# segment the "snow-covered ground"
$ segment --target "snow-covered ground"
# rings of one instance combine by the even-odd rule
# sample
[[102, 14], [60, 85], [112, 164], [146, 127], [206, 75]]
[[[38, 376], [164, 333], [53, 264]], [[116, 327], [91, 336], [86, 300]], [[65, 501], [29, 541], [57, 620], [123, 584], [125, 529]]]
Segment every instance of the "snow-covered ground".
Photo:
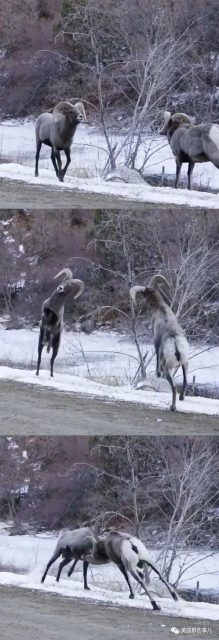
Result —
[[[138, 203], [142, 208], [143, 203], [146, 209], [156, 206], [163, 209], [171, 207], [183, 209], [188, 208], [194, 211], [197, 211], [205, 209], [218, 211], [218, 195], [202, 191], [198, 191], [185, 189], [176, 189], [169, 187], [156, 187], [146, 184], [131, 184], [108, 182], [101, 177], [91, 178], [74, 177], [69, 174], [66, 177], [64, 183], [59, 183], [53, 170], [42, 169], [41, 173], [39, 178], [34, 177], [33, 168], [29, 166], [24, 167], [23, 165], [14, 163], [0, 164], [0, 165], [0, 179], [17, 182], [17, 186], [21, 192], [19, 197], [24, 198], [24, 208], [30, 193], [29, 190], [30, 186], [35, 187], [42, 193], [45, 189], [49, 189], [53, 197], [52, 204], [54, 201], [53, 208], [57, 207], [57, 203], [55, 199], [57, 194], [62, 195], [62, 204], [59, 206], [67, 206], [65, 198], [68, 196], [71, 197], [71, 207], [73, 196], [80, 197], [80, 204], [84, 202], [89, 203], [89, 208], [95, 208], [95, 203], [101, 201], [101, 206], [115, 208], [120, 206], [133, 207]], [[25, 192], [28, 188], [28, 194]]]
[[[48, 560], [52, 554], [58, 537], [53, 534], [18, 536], [9, 536], [1, 522], [0, 531], [0, 584], [7, 584], [50, 592], [74, 598], [81, 598], [108, 603], [121, 606], [128, 606], [139, 608], [152, 609], [147, 597], [141, 595], [137, 586], [135, 601], [129, 600], [127, 586], [118, 569], [113, 565], [89, 567], [89, 582], [91, 589], [90, 593], [83, 590], [81, 563], [79, 563], [72, 577], [68, 579], [66, 574], [68, 567], [63, 570], [59, 585], [55, 581], [55, 576], [57, 572], [58, 562], [53, 565], [43, 585], [39, 582]], [[195, 587], [198, 579], [202, 588], [211, 589], [218, 588], [219, 554], [206, 550], [197, 552], [193, 551], [179, 554], [171, 578], [173, 582], [177, 574], [179, 565], [185, 560], [188, 568], [178, 586]], [[214, 620], [219, 620], [219, 606], [211, 604], [187, 602], [180, 598], [178, 602], [174, 602], [169, 596], [168, 592], [156, 578], [151, 581], [150, 590], [156, 594], [156, 598], [161, 607], [163, 613], [187, 617], [202, 618]], [[151, 551], [154, 558], [159, 554]]]
[[[204, 188], [219, 191], [219, 172], [211, 163], [197, 164], [194, 171], [193, 182], [193, 190], [189, 191], [185, 188], [187, 165], [182, 167], [180, 189], [159, 186], [155, 187], [148, 184], [131, 184], [107, 182], [102, 178], [108, 155], [106, 142], [101, 131], [93, 126], [85, 125], [80, 125], [76, 132], [72, 149], [72, 162], [65, 177], [64, 184], [59, 182], [51, 165], [49, 148], [43, 147], [39, 165], [39, 178], [34, 177], [35, 147], [34, 120], [27, 121], [10, 121], [2, 122], [0, 126], [0, 179], [16, 182], [19, 192], [20, 202], [24, 206], [30, 195], [29, 188], [30, 184], [42, 193], [45, 189], [50, 191], [50, 196], [55, 203], [56, 192], [64, 199], [56, 206], [67, 206], [70, 197], [71, 205], [73, 196], [78, 200], [78, 195], [85, 206], [124, 206], [131, 207], [138, 203], [141, 206], [166, 208], [175, 206], [177, 208], [189, 208], [197, 211], [205, 209], [212, 210], [218, 210], [218, 195], [198, 190]], [[141, 167], [146, 152], [148, 159], [145, 169], [145, 178], [149, 174], [156, 174], [161, 176], [163, 167], [166, 175], [175, 176], [175, 160], [166, 139], [156, 136], [152, 137], [146, 134], [138, 152], [136, 167]], [[112, 136], [112, 144], [117, 143], [119, 149], [123, 145], [126, 133], [122, 133]], [[126, 161], [127, 142], [116, 161], [117, 165]], [[36, 193], [33, 197], [32, 206], [35, 206]], [[14, 206], [13, 196], [9, 206]], [[5, 206], [7, 206], [7, 194], [6, 199]]]
[[[55, 376], [51, 379], [49, 369], [49, 355], [43, 351], [41, 375], [36, 378], [35, 371], [37, 356], [38, 329], [31, 330], [25, 329], [6, 331], [0, 328], [0, 379], [9, 379], [32, 384], [44, 386], [65, 391], [117, 400], [121, 400], [139, 403], [163, 409], [169, 409], [170, 399], [170, 387], [166, 380], [156, 378], [152, 344], [142, 345], [143, 351], [147, 350], [148, 354], [147, 380], [143, 388], [133, 388], [133, 381], [138, 365], [137, 352], [134, 344], [129, 337], [112, 332], [94, 332], [88, 335], [82, 333], [64, 332], [59, 353], [55, 365]], [[194, 376], [197, 383], [219, 386], [219, 347], [209, 347], [204, 345], [198, 348], [194, 346], [190, 348], [190, 355], [188, 380], [191, 384]], [[196, 397], [187, 397], [184, 403], [178, 403], [178, 410], [185, 412], [200, 413], [210, 415], [219, 415], [219, 400]], [[177, 373], [176, 380], [181, 380], [181, 374]]]
[[[108, 158], [107, 147], [103, 133], [94, 125], [81, 124], [76, 131], [72, 148], [72, 162], [68, 170], [68, 176], [91, 177], [100, 175]], [[24, 164], [34, 167], [35, 149], [35, 125], [34, 120], [8, 120], [0, 123], [0, 160]], [[161, 175], [163, 165], [167, 175], [175, 175], [175, 160], [165, 137], [145, 135], [144, 140], [139, 149], [137, 160], [137, 166], [141, 166], [147, 150], [148, 159], [144, 173]], [[194, 187], [200, 186], [219, 190], [219, 171], [210, 163], [197, 164], [194, 171], [193, 180]], [[39, 168], [51, 169], [50, 150], [43, 145], [41, 152]], [[124, 143], [125, 133], [109, 135], [113, 147], [116, 142], [119, 148]], [[118, 163], [122, 163], [125, 161], [128, 143], [119, 156]], [[188, 166], [184, 165], [181, 172], [182, 180], [186, 175]]]

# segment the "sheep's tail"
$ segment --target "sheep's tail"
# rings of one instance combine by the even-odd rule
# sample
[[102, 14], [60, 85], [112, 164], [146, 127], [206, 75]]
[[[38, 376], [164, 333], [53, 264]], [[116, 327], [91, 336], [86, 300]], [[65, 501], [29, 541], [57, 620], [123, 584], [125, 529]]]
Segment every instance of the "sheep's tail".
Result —
[[188, 342], [186, 338], [183, 334], [179, 334], [172, 337], [167, 338], [164, 344], [163, 349], [163, 354], [164, 362], [168, 370], [170, 370], [181, 365], [187, 366], [188, 362], [189, 352], [189, 347]]

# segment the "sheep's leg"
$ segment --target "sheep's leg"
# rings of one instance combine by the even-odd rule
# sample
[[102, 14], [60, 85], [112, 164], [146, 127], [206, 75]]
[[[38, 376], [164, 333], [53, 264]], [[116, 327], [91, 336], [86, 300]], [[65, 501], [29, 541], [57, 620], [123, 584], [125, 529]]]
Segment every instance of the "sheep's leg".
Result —
[[173, 381], [173, 379], [169, 372], [166, 372], [166, 378], [169, 383], [170, 383], [172, 390], [172, 403], [171, 408], [170, 406], [171, 411], [176, 411], [176, 389], [175, 385]]
[[185, 395], [187, 387], [187, 371], [188, 367], [184, 365], [182, 365], [183, 377], [183, 384], [181, 392], [179, 398], [179, 400], [184, 400]]
[[59, 582], [60, 577], [63, 567], [70, 563], [72, 559], [72, 555], [71, 553], [67, 553], [66, 557], [62, 560], [59, 566], [58, 572], [57, 574], [56, 581]]
[[143, 580], [138, 573], [131, 569], [130, 568], [130, 572], [133, 577], [141, 586], [150, 600], [152, 606], [155, 611], [160, 610], [160, 607], [153, 598], [150, 593], [147, 589], [145, 585]]
[[190, 191], [191, 187], [191, 180], [192, 174], [195, 164], [194, 162], [190, 161], [188, 167], [188, 188]]
[[156, 373], [157, 377], [161, 377], [161, 372], [160, 363], [159, 352], [157, 352], [156, 355]]
[[39, 173], [38, 175], [38, 169], [39, 157], [42, 144], [42, 141], [40, 140], [38, 141], [37, 142], [37, 147], [35, 159], [35, 177], [38, 177]]
[[129, 599], [134, 599], [134, 594], [130, 580], [124, 565], [122, 561], [123, 560], [121, 560], [116, 563], [118, 567], [122, 573], [129, 587], [130, 593]]
[[87, 575], [89, 563], [85, 560], [84, 559], [83, 566], [83, 571], [84, 585], [84, 589], [86, 590], [90, 590], [87, 583]]
[[176, 189], [178, 186], [178, 185], [180, 174], [182, 164], [180, 162], [176, 162], [176, 172], [175, 187]]
[[51, 155], [51, 159], [53, 166], [55, 170], [56, 175], [58, 178], [59, 173], [57, 164], [56, 163], [56, 159], [53, 147], [52, 146]]
[[64, 177], [68, 167], [71, 162], [70, 148], [69, 150], [69, 148], [64, 150], [66, 157], [67, 160], [65, 165], [61, 173], [62, 173], [62, 178], [64, 181]]
[[52, 350], [52, 355], [50, 363], [50, 369], [51, 377], [53, 377], [53, 373], [54, 361], [58, 353], [60, 342], [60, 333], [52, 338], [52, 346], [53, 352]]
[[67, 575], [68, 575], [69, 578], [72, 574], [74, 570], [76, 565], [78, 562], [79, 558], [76, 558], [73, 563], [69, 570]]
[[55, 553], [54, 554], [51, 558], [48, 563], [45, 571], [41, 579], [41, 583], [43, 583], [45, 579], [49, 569], [52, 564], [59, 558], [62, 553], [62, 550], [60, 550]]
[[59, 181], [63, 182], [62, 172], [62, 168], [61, 157], [60, 150], [58, 149], [54, 149], [55, 158], [58, 166], [58, 174], [57, 174]]
[[178, 598], [173, 588], [163, 576], [160, 572], [158, 568], [152, 564], [151, 564], [147, 562], [147, 566], [148, 566], [158, 575], [160, 580], [165, 584], [170, 593], [172, 597], [175, 601], [178, 601]]
[[38, 345], [38, 357], [37, 366], [36, 375], [39, 375], [40, 366], [41, 362], [41, 358], [42, 352], [44, 345], [44, 330], [42, 329], [40, 329], [40, 333]]
[[[83, 562], [83, 571], [84, 585], [84, 589], [89, 590], [90, 590], [87, 583], [87, 573], [89, 564], [85, 559]], [[69, 578], [72, 574], [79, 559], [80, 558], [76, 558], [74, 561], [74, 562], [70, 568], [67, 575], [68, 575]]]

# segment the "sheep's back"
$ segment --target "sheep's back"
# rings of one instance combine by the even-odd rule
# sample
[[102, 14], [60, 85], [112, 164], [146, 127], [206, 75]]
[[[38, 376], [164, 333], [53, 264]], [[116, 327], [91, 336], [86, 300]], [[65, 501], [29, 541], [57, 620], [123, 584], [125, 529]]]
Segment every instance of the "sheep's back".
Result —
[[175, 131], [171, 139], [171, 148], [175, 156], [179, 157], [182, 153], [189, 159], [197, 159], [197, 161], [201, 159], [205, 160], [205, 157], [202, 158], [203, 154], [206, 155], [203, 148], [202, 135], [201, 131], [198, 126], [191, 126], [187, 125], [189, 126], [180, 127]]
[[52, 122], [52, 114], [47, 112], [43, 112], [45, 113], [40, 114], [37, 119], [35, 124], [36, 138], [42, 141], [47, 140], [50, 138], [50, 130]]

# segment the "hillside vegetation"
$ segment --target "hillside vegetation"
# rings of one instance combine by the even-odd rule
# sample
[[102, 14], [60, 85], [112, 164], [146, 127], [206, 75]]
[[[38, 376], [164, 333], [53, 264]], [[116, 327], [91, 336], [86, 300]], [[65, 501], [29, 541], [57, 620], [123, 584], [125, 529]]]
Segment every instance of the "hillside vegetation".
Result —
[[192, 3], [188, 0], [180, 3], [176, 0], [123, 0], [119, 3], [115, 0], [107, 0], [103, 3], [99, 0], [24, 0], [15, 4], [13, 0], [2, 0], [0, 11], [0, 33], [1, 37], [0, 78], [1, 116], [19, 117], [37, 113], [64, 98], [82, 98], [88, 101], [88, 107], [99, 122], [107, 118], [115, 126], [121, 126], [120, 114], [124, 125], [130, 119], [137, 123], [139, 116], [144, 126], [154, 127], [163, 107], [179, 107], [195, 115], [199, 119], [217, 119], [219, 93], [218, 95], [219, 54], [218, 31], [219, 9], [218, 0], [198, 0]]

